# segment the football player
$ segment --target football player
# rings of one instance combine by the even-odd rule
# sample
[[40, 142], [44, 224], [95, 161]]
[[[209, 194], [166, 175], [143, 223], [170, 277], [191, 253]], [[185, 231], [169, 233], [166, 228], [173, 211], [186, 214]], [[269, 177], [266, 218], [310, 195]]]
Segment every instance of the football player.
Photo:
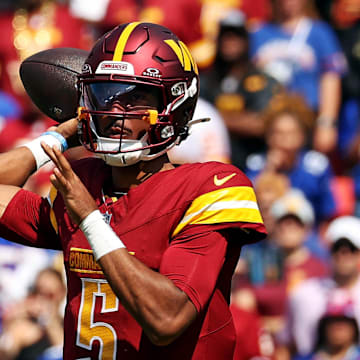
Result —
[[[250, 181], [234, 166], [215, 162], [187, 164], [176, 167], [167, 158], [166, 151], [187, 137], [199, 90], [199, 81], [197, 68], [186, 46], [168, 29], [151, 23], [131, 23], [118, 26], [98, 40], [84, 64], [79, 80], [79, 101], [78, 118], [64, 123], [29, 143], [0, 155], [0, 235], [14, 241], [28, 245], [63, 250], [68, 289], [65, 317], [64, 359], [232, 359], [235, 342], [234, 325], [228, 308], [231, 279], [242, 245], [263, 239], [266, 233]], [[54, 187], [46, 199], [20, 188], [29, 175], [50, 159], [55, 163], [55, 169], [50, 179]], [[63, 154], [77, 131], [81, 144], [97, 156], [70, 164]]]

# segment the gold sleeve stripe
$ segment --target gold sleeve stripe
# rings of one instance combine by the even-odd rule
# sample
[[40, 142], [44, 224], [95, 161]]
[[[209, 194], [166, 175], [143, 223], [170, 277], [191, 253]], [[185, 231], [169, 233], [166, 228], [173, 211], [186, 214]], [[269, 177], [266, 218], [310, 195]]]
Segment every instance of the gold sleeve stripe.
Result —
[[113, 61], [122, 61], [123, 54], [124, 50], [125, 47], [129, 37], [135, 28], [140, 22], [133, 22], [129, 24], [128, 24], [124, 30], [121, 34], [118, 40], [115, 50], [113, 58]]
[[50, 212], [50, 221], [56, 233], [58, 233], [58, 226], [54, 210], [53, 209], [53, 204], [55, 199], [57, 195], [57, 189], [53, 186], [52, 186], [49, 193], [48, 200], [50, 204], [51, 207]]
[[173, 233], [173, 236], [177, 235], [185, 226], [196, 224], [213, 224], [231, 222], [239, 222], [262, 223], [263, 222], [257, 203], [255, 193], [251, 187], [239, 186], [220, 189], [200, 196], [194, 200], [186, 212], [183, 218], [178, 225]]

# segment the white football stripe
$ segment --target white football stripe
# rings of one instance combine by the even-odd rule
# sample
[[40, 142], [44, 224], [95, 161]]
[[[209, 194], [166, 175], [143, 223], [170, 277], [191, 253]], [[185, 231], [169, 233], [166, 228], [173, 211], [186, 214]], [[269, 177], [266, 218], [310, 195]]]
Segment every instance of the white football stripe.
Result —
[[203, 208], [196, 212], [190, 214], [186, 216], [181, 220], [180, 224], [188, 222], [189, 220], [190, 219], [194, 217], [203, 212], [208, 211], [224, 210], [229, 209], [252, 209], [259, 210], [257, 203], [253, 201], [245, 200], [241, 200], [239, 201], [222, 201], [209, 204], [203, 207]]

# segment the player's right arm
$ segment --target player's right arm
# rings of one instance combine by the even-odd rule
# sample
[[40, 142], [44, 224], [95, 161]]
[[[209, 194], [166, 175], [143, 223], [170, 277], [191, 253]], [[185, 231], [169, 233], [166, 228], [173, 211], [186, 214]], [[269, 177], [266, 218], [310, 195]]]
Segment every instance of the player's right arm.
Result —
[[[36, 171], [36, 162], [32, 152], [26, 146], [20, 146], [22, 147], [15, 148], [7, 152], [0, 154], [0, 217], [1, 217], [10, 201], [21, 188], [32, 174]], [[77, 130], [77, 119], [71, 119], [59, 125], [58, 127], [54, 127], [48, 130], [56, 131], [61, 134], [68, 142], [72, 142]]]
[[36, 166], [35, 159], [29, 149], [25, 147], [19, 147], [11, 150], [7, 152], [0, 154], [0, 184], [5, 185], [11, 185], [19, 187], [23, 186], [26, 181], [31, 174], [36, 170]]
[[[5, 185], [12, 185], [22, 187], [29, 177], [36, 169], [36, 161], [31, 151], [25, 145], [0, 154], [0, 184]], [[74, 139], [76, 135], [78, 119], [71, 119], [59, 125], [59, 126], [50, 128], [49, 130], [55, 131], [62, 135], [70, 144], [70, 146], [73, 145]]]
[[54, 128], [51, 128], [47, 131], [59, 132], [62, 137], [55, 134], [41, 136], [30, 143], [37, 145], [34, 152], [34, 146], [30, 149], [26, 146], [16, 148], [0, 155], [0, 236], [14, 242], [29, 246], [39, 247], [51, 249], [61, 249], [61, 243], [52, 222], [51, 217], [52, 207], [48, 200], [32, 192], [22, 189], [22, 186], [33, 172], [47, 159], [46, 154], [38, 152], [45, 137], [47, 141], [58, 143], [60, 147], [65, 148], [67, 147], [62, 145], [67, 142], [71, 146], [75, 145], [72, 138], [76, 137], [77, 125], [77, 119], [72, 119]]

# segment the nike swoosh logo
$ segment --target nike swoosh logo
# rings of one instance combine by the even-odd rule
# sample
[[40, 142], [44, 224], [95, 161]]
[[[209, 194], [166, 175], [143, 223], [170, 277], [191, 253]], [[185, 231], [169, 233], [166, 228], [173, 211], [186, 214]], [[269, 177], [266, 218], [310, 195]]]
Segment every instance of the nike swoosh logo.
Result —
[[214, 183], [216, 186], [220, 186], [224, 184], [236, 175], [236, 173], [233, 173], [223, 178], [219, 179], [217, 175], [214, 176]]

